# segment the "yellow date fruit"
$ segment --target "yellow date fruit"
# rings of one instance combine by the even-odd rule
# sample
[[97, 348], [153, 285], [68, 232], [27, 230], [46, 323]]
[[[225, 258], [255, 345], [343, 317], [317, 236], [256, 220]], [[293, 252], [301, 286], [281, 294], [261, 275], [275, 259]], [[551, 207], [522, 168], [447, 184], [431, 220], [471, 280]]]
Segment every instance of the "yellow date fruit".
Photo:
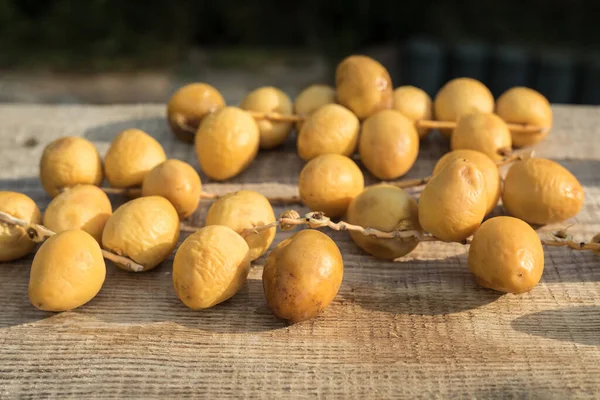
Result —
[[145, 177], [142, 186], [142, 196], [160, 196], [164, 197], [172, 203], [181, 220], [193, 214], [199, 205], [202, 189], [201, 179], [198, 174], [192, 166], [185, 162], [174, 159], [169, 159], [153, 168]]
[[173, 205], [164, 197], [156, 196], [149, 196], [132, 200], [118, 208], [108, 220], [105, 227], [102, 238], [102, 244], [104, 248], [119, 255], [125, 256], [144, 266], [144, 271], [152, 269], [167, 258], [174, 249], [179, 238], [179, 217]]
[[146, 175], [156, 166], [166, 160], [166, 156], [164, 150], [159, 142], [142, 130], [136, 129], [128, 129], [123, 131], [115, 137], [110, 146], [105, 157], [105, 166], [106, 176], [110, 186], [117, 188], [124, 188], [136, 186], [141, 186]]
[[417, 158], [419, 150], [419, 137], [413, 122], [395, 110], [385, 110], [377, 113], [365, 120], [362, 126], [359, 142], [359, 151], [362, 163], [376, 177], [383, 180], [395, 179], [407, 173], [414, 164]]
[[316, 230], [308, 229], [299, 232], [281, 242], [270, 254], [264, 267], [263, 274], [263, 287], [268, 307], [277, 317], [294, 322], [304, 321], [315, 317], [328, 306], [337, 294], [343, 278], [343, 262], [341, 253], [334, 241], [324, 234]]
[[522, 87], [515, 87], [508, 90], [498, 98], [496, 106], [496, 113], [508, 123], [526, 124], [538, 126], [546, 128], [543, 132], [534, 134], [528, 133], [520, 133], [516, 132], [512, 133], [512, 142], [515, 147], [520, 147], [533, 145], [539, 142], [547, 136], [552, 126], [553, 115], [549, 101], [541, 94], [533, 89]]
[[366, 118], [381, 110], [392, 108], [393, 94], [393, 88], [390, 76], [385, 67], [375, 60], [366, 56], [356, 55], [352, 55], [343, 60], [337, 67], [335, 76], [336, 84], [336, 97], [338, 102], [349, 109], [361, 120]]
[[[429, 95], [423, 90], [413, 86], [402, 86], [395, 89], [393, 93], [393, 104], [392, 108], [398, 111], [414, 123], [419, 120], [431, 120], [433, 117], [433, 110], [432, 101]], [[429, 134], [430, 130], [429, 128], [418, 128], [417, 131], [421, 140]]]
[[248, 112], [236, 107], [226, 107], [207, 116], [199, 127], [195, 141], [195, 148], [199, 163], [204, 173], [211, 178], [220, 181], [230, 179], [245, 170], [255, 158], [259, 149], [260, 137], [259, 128], [255, 120]]
[[298, 153], [303, 160], [308, 161], [320, 155], [329, 153], [338, 154], [349, 156], [354, 153], [358, 141], [360, 124], [358, 119], [351, 111], [340, 105], [334, 104], [329, 104], [320, 108], [311, 115], [304, 123], [301, 130], [298, 135], [297, 144]]
[[474, 233], [481, 223], [486, 213], [488, 206], [486, 191], [486, 184], [484, 176], [474, 164], [464, 159], [459, 159], [449, 164], [433, 177], [425, 187], [419, 199], [418, 212], [420, 224], [425, 231], [429, 232], [443, 241], [452, 242], [462, 241]]
[[100, 290], [104, 282], [106, 274], [106, 267], [99, 244], [93, 237], [83, 230], [67, 230], [50, 237], [41, 245], [34, 258], [31, 268], [29, 286], [29, 297], [32, 304], [40, 310], [58, 312], [72, 310], [85, 304], [94, 298]]
[[[0, 222], [0, 262], [12, 261], [23, 257], [32, 252], [36, 245], [28, 236], [24, 228]], [[6, 191], [0, 191], [0, 211], [27, 222], [37, 224], [41, 224], [41, 213], [35, 202], [27, 196], [21, 193]]]
[[45, 191], [52, 197], [57, 196], [63, 188], [67, 188], [79, 184], [83, 184], [100, 185], [104, 177], [101, 158], [95, 146], [89, 141], [83, 138], [77, 137], [63, 137], [54, 141], [47, 145], [43, 152], [40, 163], [40, 177], [41, 183]]
[[[415, 199], [402, 189], [394, 186], [382, 184], [368, 187], [350, 203], [347, 213], [347, 219], [350, 224], [376, 229], [387, 232], [398, 230], [413, 230], [422, 232], [418, 217], [418, 207]], [[351, 237], [356, 244], [369, 254], [382, 259], [394, 259], [404, 256], [416, 248], [419, 242], [416, 238], [390, 239], [384, 239], [364, 235], [358, 232], [350, 232]]]
[[313, 211], [321, 211], [330, 217], [338, 217], [343, 215], [353, 198], [360, 194], [364, 188], [364, 177], [356, 163], [346, 156], [335, 154], [325, 154], [317, 157], [309, 161], [301, 171], [299, 179], [299, 193], [303, 203]]
[[544, 268], [544, 252], [540, 239], [535, 231], [528, 224], [521, 220], [513, 217], [500, 216], [485, 221], [475, 233], [469, 250], [468, 259], [469, 270], [475, 275], [478, 284], [484, 287], [507, 293], [521, 293], [529, 291], [537, 285], [541, 278]]
[[102, 235], [105, 225], [108, 219], [112, 214], [112, 206], [108, 197], [99, 187], [91, 185], [77, 185], [65, 191], [53, 199], [49, 204], [44, 214], [43, 220], [43, 224], [48, 228], [56, 233], [68, 230], [82, 230], [88, 233], [97, 241], [101, 243]]
[[456, 160], [465, 159], [474, 164], [479, 171], [483, 174], [485, 181], [486, 196], [488, 203], [486, 214], [490, 213], [496, 206], [500, 197], [501, 191], [501, 180], [497, 164], [490, 159], [486, 154], [473, 150], [454, 150], [444, 155], [437, 163], [432, 174], [435, 176], [447, 166]]
[[[207, 214], [206, 221], [206, 225], [221, 225], [226, 226], [234, 230], [235, 232], [240, 233], [245, 229], [249, 229], [270, 224], [276, 220], [272, 206], [266, 198], [261, 194], [257, 192], [248, 190], [240, 190], [226, 195], [216, 200], [211, 206]], [[276, 232], [276, 228], [274, 227], [256, 234], [250, 234], [244, 238], [249, 246], [250, 256], [250, 260], [255, 260], [267, 251], [275, 236]]]
[[576, 216], [582, 208], [584, 199], [584, 191], [578, 180], [565, 168], [553, 161], [540, 158], [528, 158], [530, 159], [515, 162], [510, 168], [505, 178], [502, 198], [504, 206], [508, 213], [529, 223], [542, 225], [562, 221]]
[[[314, 84], [304, 89], [301, 93], [297, 95], [294, 101], [294, 110], [296, 114], [307, 117], [313, 114], [319, 108], [327, 104], [334, 104], [336, 101], [336, 96], [335, 89], [331, 86], [320, 84]], [[302, 129], [303, 122], [296, 122], [296, 129], [298, 132]]]
[[182, 87], [175, 92], [170, 99], [167, 105], [167, 119], [172, 132], [181, 140], [190, 143], [194, 143], [195, 134], [201, 122], [205, 116], [219, 109], [225, 107], [225, 101], [219, 91], [209, 84], [203, 83], [192, 83]]
[[[273, 112], [285, 115], [292, 115], [292, 102], [288, 95], [279, 89], [272, 87], [261, 87], [249, 93], [243, 100], [240, 106], [240, 109], [263, 112]], [[265, 149], [271, 149], [284, 143], [287, 139], [292, 127], [292, 122], [277, 122], [264, 119], [257, 121], [260, 134], [260, 148]]]
[[[491, 92], [484, 84], [477, 80], [470, 78], [457, 78], [448, 82], [439, 90], [434, 99], [434, 112], [436, 120], [447, 121], [458, 121], [461, 117], [475, 112], [492, 113], [494, 110], [494, 98]], [[452, 129], [440, 129], [440, 132], [449, 139], [452, 133]]]
[[188, 237], [177, 250], [173, 264], [173, 283], [175, 291], [182, 302], [188, 307], [196, 310], [209, 308], [225, 301], [235, 295], [244, 285], [247, 279], [250, 267], [249, 247], [241, 236], [228, 227], [217, 225], [203, 227]]
[[453, 150], [466, 149], [475, 150], [484, 153], [493, 160], [501, 160], [504, 153], [511, 150], [512, 142], [511, 134], [506, 123], [501, 118], [494, 114], [477, 112], [464, 116], [459, 120], [451, 138], [451, 147]]

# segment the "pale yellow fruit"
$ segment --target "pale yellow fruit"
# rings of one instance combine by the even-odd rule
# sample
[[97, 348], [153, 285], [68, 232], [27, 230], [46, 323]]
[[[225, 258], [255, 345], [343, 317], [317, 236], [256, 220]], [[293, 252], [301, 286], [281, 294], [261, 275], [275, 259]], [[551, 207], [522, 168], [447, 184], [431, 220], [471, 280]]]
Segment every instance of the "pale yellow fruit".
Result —
[[498, 98], [496, 106], [496, 113], [508, 123], [527, 124], [548, 128], [543, 132], [535, 134], [514, 132], [512, 135], [512, 142], [515, 147], [520, 147], [533, 145], [537, 143], [547, 136], [552, 126], [553, 115], [550, 103], [543, 95], [533, 89], [522, 87], [515, 87], [508, 90]]
[[511, 150], [512, 142], [511, 134], [506, 123], [501, 118], [494, 114], [476, 112], [465, 116], [460, 119], [451, 137], [451, 147], [453, 150], [464, 149], [469, 149], [478, 151], [484, 153], [493, 160], [501, 160], [504, 153]]
[[[262, 194], [248, 190], [241, 190], [236, 192], [227, 194], [214, 202], [211, 206], [207, 214], [206, 221], [206, 225], [221, 225], [226, 226], [234, 230], [235, 232], [240, 233], [245, 229], [249, 229], [269, 224], [276, 220], [272, 206], [269, 202]], [[250, 260], [255, 260], [267, 251], [275, 236], [277, 228], [273, 228], [254, 234], [249, 235], [244, 238], [248, 244], [250, 253]]]
[[354, 55], [346, 58], [339, 64], [336, 70], [336, 97], [338, 102], [352, 111], [358, 118], [362, 120], [381, 110], [392, 108], [392, 95], [393, 89], [391, 79], [389, 74], [385, 67], [375, 60], [366, 56]]
[[[475, 112], [492, 113], [494, 110], [494, 98], [491, 92], [484, 84], [477, 80], [470, 78], [457, 78], [448, 82], [439, 90], [434, 99], [434, 114], [436, 120], [445, 121], [458, 121], [461, 117]], [[452, 133], [452, 129], [440, 129], [440, 132], [449, 138]]]
[[[292, 105], [291, 100], [288, 95], [279, 89], [272, 87], [261, 87], [249, 93], [243, 100], [240, 106], [240, 109], [263, 112], [273, 112], [286, 115], [292, 114]], [[275, 122], [267, 119], [257, 120], [260, 134], [260, 148], [265, 149], [270, 149], [278, 146], [284, 143], [287, 139], [292, 127], [292, 122]]]
[[359, 151], [362, 163], [376, 177], [383, 180], [395, 179], [407, 173], [414, 164], [417, 158], [419, 149], [419, 137], [414, 125], [411, 121], [396, 110], [384, 110], [373, 115], [364, 121], [361, 131], [359, 143]]
[[[418, 217], [418, 208], [416, 200], [401, 188], [389, 185], [376, 185], [367, 188], [350, 203], [347, 213], [347, 219], [349, 223], [388, 232], [396, 230], [413, 230], [422, 232]], [[419, 242], [417, 239], [383, 239], [364, 235], [358, 232], [350, 232], [351, 237], [356, 244], [369, 254], [382, 259], [395, 259], [403, 256], [415, 249]]]
[[142, 196], [160, 196], [164, 197], [172, 203], [181, 220], [193, 214], [199, 205], [202, 189], [201, 179], [198, 174], [192, 166], [182, 161], [173, 159], [170, 159], [154, 167], [145, 177], [142, 186]]
[[106, 176], [110, 186], [117, 188], [125, 188], [135, 186], [141, 186], [146, 175], [156, 166], [166, 160], [166, 156], [164, 150], [158, 141], [143, 131], [138, 129], [128, 129], [121, 132], [112, 142], [105, 157], [105, 166]]
[[535, 231], [526, 223], [519, 219], [505, 216], [501, 216], [486, 220], [475, 233], [469, 250], [468, 261], [469, 267], [479, 284], [484, 287], [507, 293], [521, 293], [529, 291], [537, 285], [541, 278], [544, 268], [544, 252], [540, 239]]
[[423, 229], [446, 242], [461, 241], [472, 235], [480, 225], [486, 213], [488, 205], [484, 175], [476, 168], [475, 164], [464, 159], [459, 159], [451, 163], [434, 176], [425, 187], [420, 197], [418, 207], [419, 221]]
[[510, 168], [505, 179], [502, 198], [504, 206], [508, 213], [527, 222], [540, 225], [564, 221], [577, 215], [582, 208], [585, 195], [583, 188], [575, 176], [559, 164], [550, 160], [539, 158], [532, 158], [522, 161], [516, 161]]
[[444, 155], [436, 164], [433, 173], [434, 177], [447, 166], [456, 160], [465, 159], [474, 164], [479, 171], [483, 174], [485, 181], [486, 195], [488, 203], [486, 214], [490, 213], [497, 205], [501, 192], [501, 181], [498, 166], [486, 154], [473, 150], [454, 150]]
[[[433, 117], [433, 110], [432, 101], [429, 95], [423, 90], [413, 86], [402, 86], [395, 89], [393, 93], [393, 103], [392, 108], [398, 111], [413, 122], [420, 120], [431, 120]], [[426, 128], [418, 128], [417, 131], [421, 139], [428, 135], [431, 129]]]
[[170, 99], [167, 106], [167, 118], [172, 132], [182, 141], [193, 143], [196, 131], [202, 120], [205, 116], [221, 108], [225, 107], [225, 101], [219, 91], [209, 84], [203, 83], [192, 83], [182, 87], [175, 92]]
[[106, 274], [106, 267], [99, 244], [93, 237], [83, 230], [68, 230], [57, 234], [49, 238], [41, 245], [32, 262], [29, 284], [29, 297], [32, 304], [40, 310], [58, 312], [72, 310], [85, 304], [94, 298], [100, 290], [104, 282]]
[[96, 240], [100, 243], [102, 238], [102, 233], [108, 219], [112, 214], [112, 207], [109, 199], [102, 189], [92, 185], [78, 185], [65, 191], [53, 199], [49, 204], [44, 214], [43, 220], [43, 224], [48, 228], [56, 233], [68, 230], [82, 230], [88, 233]]
[[126, 256], [144, 267], [144, 271], [152, 269], [167, 258], [175, 247], [179, 238], [179, 217], [173, 205], [165, 198], [158, 196], [150, 196], [136, 199], [126, 203], [117, 209], [107, 222], [102, 237], [102, 244], [104, 248], [120, 255]]
[[47, 145], [43, 152], [40, 163], [40, 177], [41, 183], [44, 189], [51, 197], [55, 197], [60, 193], [62, 189], [80, 184], [101, 185], [103, 178], [102, 160], [95, 146], [89, 141], [83, 138], [77, 137], [63, 137], [54, 141]]
[[316, 111], [307, 119], [298, 135], [297, 144], [298, 153], [303, 160], [308, 161], [320, 155], [329, 153], [338, 154], [349, 156], [354, 153], [358, 141], [360, 124], [358, 119], [351, 111], [340, 105], [334, 104], [328, 104], [320, 108]]
[[343, 215], [353, 198], [360, 194], [364, 188], [364, 177], [356, 163], [346, 156], [335, 154], [325, 154], [311, 160], [305, 165], [300, 174], [298, 187], [300, 196], [304, 204], [314, 211], [321, 211], [330, 217], [338, 217]]
[[[36, 245], [28, 236], [24, 228], [0, 222], [0, 262], [10, 261], [21, 258], [32, 252]], [[0, 211], [4, 212], [14, 217], [25, 221], [29, 223], [41, 224], [41, 214], [39, 209], [33, 200], [27, 196], [21, 193], [5, 191], [0, 191]]]
[[294, 322], [304, 321], [315, 317], [330, 304], [337, 294], [343, 278], [344, 269], [342, 256], [339, 249], [333, 240], [326, 235], [316, 230], [303, 230], [281, 242], [270, 254], [263, 270], [263, 287], [267, 304], [271, 310], [277, 317]]
[[224, 226], [215, 225], [202, 228], [187, 238], [177, 250], [173, 264], [173, 282], [175, 291], [182, 302], [191, 309], [205, 309], [221, 303], [235, 295], [245, 284], [250, 268], [249, 248], [241, 236], [229, 228]]
[[252, 116], [245, 111], [235, 107], [226, 107], [214, 113], [208, 115], [198, 129], [195, 141], [195, 149], [202, 170], [211, 178], [217, 180], [224, 180], [232, 178], [246, 169], [255, 158], [259, 149], [260, 137], [258, 125]]
[[[319, 84], [314, 84], [306, 88], [299, 94], [297, 96], [294, 101], [294, 110], [296, 114], [307, 117], [313, 114], [319, 108], [327, 104], [334, 104], [336, 101], [336, 96], [335, 89], [331, 86]], [[303, 122], [296, 122], [296, 129], [298, 132], [302, 129]]]

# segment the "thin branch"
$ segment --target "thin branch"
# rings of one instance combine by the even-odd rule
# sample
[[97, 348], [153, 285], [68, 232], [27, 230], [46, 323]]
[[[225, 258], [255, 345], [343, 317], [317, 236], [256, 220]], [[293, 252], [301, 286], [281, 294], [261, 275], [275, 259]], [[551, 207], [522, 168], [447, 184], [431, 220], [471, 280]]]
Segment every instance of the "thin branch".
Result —
[[[508, 128], [512, 133], [527, 134], [538, 134], [547, 132], [551, 128], [547, 127], [538, 126], [527, 124], [523, 124], [507, 123]], [[453, 121], [446, 121], [424, 120], [417, 120], [414, 125], [418, 128], [441, 129], [453, 129], [457, 127], [457, 122]]]
[[262, 112], [250, 110], [245, 110], [254, 118], [258, 120], [268, 120], [276, 122], [299, 122], [304, 121], [305, 117], [300, 115], [288, 114], [284, 114], [273, 112]]
[[[32, 241], [39, 243], [52, 236], [56, 233], [42, 225], [31, 223], [14, 217], [4, 212], [0, 212], [0, 221], [10, 225], [22, 227]], [[106, 250], [101, 249], [104, 258], [108, 259], [113, 262], [120, 265], [133, 272], [140, 272], [144, 270], [144, 266], [136, 263], [132, 260], [126, 257], [117, 255]]]

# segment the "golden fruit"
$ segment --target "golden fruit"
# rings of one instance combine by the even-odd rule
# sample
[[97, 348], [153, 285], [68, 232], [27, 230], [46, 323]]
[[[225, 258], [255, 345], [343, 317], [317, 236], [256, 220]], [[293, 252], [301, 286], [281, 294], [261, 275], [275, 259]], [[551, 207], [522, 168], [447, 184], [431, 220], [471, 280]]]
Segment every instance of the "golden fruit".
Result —
[[[464, 116], [475, 112], [490, 113], [494, 112], [494, 98], [491, 92], [484, 84], [477, 80], [470, 78], [457, 78], [448, 82], [439, 90], [434, 99], [434, 112], [436, 120], [447, 121], [458, 121]], [[440, 129], [440, 132], [449, 138], [452, 133], [452, 129]]]
[[[296, 114], [307, 117], [313, 114], [319, 108], [327, 104], [332, 104], [336, 102], [336, 97], [335, 89], [327, 85], [318, 84], [314, 84], [303, 90], [294, 100], [294, 109]], [[296, 129], [298, 132], [302, 129], [303, 122], [296, 122]]]
[[167, 258], [175, 247], [179, 238], [179, 218], [173, 205], [165, 198], [158, 196], [149, 196], [132, 200], [118, 208], [107, 222], [102, 237], [102, 244], [104, 248], [119, 255], [125, 256], [144, 266], [144, 271], [152, 269]]
[[[272, 87], [261, 87], [249, 93], [243, 100], [240, 106], [240, 109], [263, 112], [273, 112], [288, 115], [292, 114], [292, 105], [291, 100], [288, 95], [279, 89]], [[265, 149], [270, 149], [278, 146], [284, 143], [287, 139], [292, 127], [292, 122], [276, 122], [265, 119], [257, 121], [260, 134], [260, 148]]]
[[167, 106], [167, 116], [170, 127], [175, 136], [183, 141], [193, 143], [196, 131], [202, 120], [205, 116], [221, 108], [225, 107], [225, 101], [220, 93], [213, 86], [203, 83], [192, 83], [182, 87], [175, 92], [170, 99]]
[[418, 211], [420, 223], [424, 230], [447, 242], [461, 241], [472, 235], [480, 225], [486, 213], [488, 206], [486, 191], [486, 184], [484, 176], [473, 163], [462, 158], [451, 163], [434, 176], [425, 187], [419, 199]]
[[340, 105], [333, 104], [323, 106], [313, 113], [310, 117], [306, 119], [301, 130], [298, 135], [297, 143], [298, 153], [303, 160], [308, 161], [320, 155], [329, 153], [338, 154], [349, 156], [354, 153], [358, 141], [360, 124], [357, 118], [351, 111]]
[[529, 291], [537, 285], [542, 275], [544, 267], [544, 254], [541, 242], [536, 232], [526, 223], [516, 218], [501, 216], [486, 220], [475, 233], [469, 250], [468, 264], [477, 281], [481, 286], [506, 293], [521, 293]]
[[353, 198], [360, 194], [364, 188], [364, 177], [359, 167], [348, 157], [336, 154], [325, 154], [317, 157], [308, 162], [301, 171], [299, 179], [299, 193], [303, 203], [313, 211], [322, 211], [329, 217], [338, 217], [343, 215]]
[[[395, 89], [393, 93], [393, 103], [392, 108], [398, 111], [414, 123], [415, 121], [422, 120], [431, 120], [433, 117], [433, 112], [432, 101], [429, 95], [423, 90], [413, 86], [402, 86]], [[428, 135], [431, 129], [426, 128], [418, 128], [417, 131], [421, 139]]]
[[234, 177], [246, 169], [255, 158], [259, 149], [260, 135], [258, 125], [252, 116], [245, 111], [235, 107], [226, 107], [214, 113], [208, 115], [198, 129], [195, 142], [195, 148], [201, 168], [209, 177], [218, 180], [224, 180]]
[[205, 309], [221, 303], [235, 295], [245, 284], [250, 268], [249, 248], [241, 236], [229, 228], [224, 226], [215, 225], [202, 228], [188, 237], [181, 245], [176, 253], [173, 264], [173, 282], [175, 291], [182, 302], [191, 309]]
[[128, 129], [123, 131], [115, 137], [111, 144], [105, 157], [105, 166], [106, 176], [110, 186], [117, 188], [125, 188], [135, 186], [141, 186], [146, 175], [156, 166], [166, 160], [165, 152], [159, 142], [143, 131], [138, 129]]
[[53, 199], [49, 204], [44, 214], [43, 220], [43, 224], [48, 228], [56, 233], [68, 230], [82, 230], [88, 233], [97, 241], [101, 243], [102, 235], [105, 225], [108, 219], [112, 214], [112, 207], [109, 199], [102, 189], [92, 185], [77, 185], [65, 191]]
[[373, 115], [363, 122], [359, 143], [359, 151], [362, 163], [376, 177], [383, 180], [395, 179], [407, 173], [416, 161], [419, 150], [419, 137], [414, 125], [411, 121], [396, 110], [384, 110]]
[[100, 185], [103, 179], [102, 160], [95, 146], [88, 140], [78, 137], [64, 137], [56, 140], [47, 145], [43, 152], [40, 163], [40, 177], [41, 183], [44, 189], [50, 196], [54, 197], [58, 195], [62, 189], [80, 184], [85, 184]]
[[478, 151], [484, 153], [493, 160], [501, 160], [503, 157], [502, 153], [511, 150], [512, 142], [511, 134], [506, 123], [501, 118], [494, 114], [476, 112], [460, 118], [454, 131], [451, 138], [451, 147], [453, 150], [464, 149], [469, 149]]
[[[232, 229], [237, 233], [241, 233], [244, 229], [248, 229], [269, 224], [276, 220], [272, 206], [269, 202], [262, 194], [248, 190], [241, 190], [236, 192], [227, 194], [214, 202], [211, 206], [207, 214], [206, 221], [206, 225], [221, 225], [226, 226]], [[250, 256], [250, 260], [255, 260], [267, 251], [275, 236], [276, 232], [276, 228], [274, 227], [256, 234], [250, 234], [244, 238], [249, 246]]]
[[201, 180], [198, 174], [192, 166], [182, 161], [173, 159], [170, 159], [154, 167], [145, 177], [142, 186], [142, 196], [160, 196], [164, 197], [172, 203], [181, 220], [193, 214], [197, 208], [199, 203], [202, 190]]
[[101, 249], [98, 243], [91, 235], [81, 230], [67, 230], [50, 237], [41, 245], [34, 258], [31, 268], [29, 286], [29, 297], [32, 304], [40, 310], [58, 312], [71, 310], [85, 304], [94, 298], [100, 290], [104, 282], [106, 274], [106, 268]]
[[508, 123], [527, 124], [539, 126], [548, 128], [545, 132], [535, 134], [525, 133], [512, 133], [512, 142], [515, 147], [520, 147], [532, 145], [537, 143], [547, 136], [552, 125], [552, 110], [549, 101], [541, 94], [533, 89], [522, 87], [515, 87], [508, 90], [498, 98], [496, 106], [496, 113]]
[[486, 154], [473, 150], [454, 150], [444, 155], [436, 164], [433, 173], [434, 176], [438, 174], [447, 166], [456, 160], [465, 159], [474, 164], [477, 169], [483, 174], [485, 181], [486, 198], [488, 202], [486, 214], [490, 213], [497, 205], [501, 192], [501, 181], [498, 166]]
[[508, 213], [529, 223], [542, 225], [562, 221], [576, 216], [582, 208], [584, 197], [584, 190], [576, 177], [558, 163], [550, 160], [539, 158], [532, 158], [522, 161], [516, 161], [510, 168], [505, 178], [502, 198], [504, 206]]
[[[21, 258], [32, 252], [36, 245], [28, 236], [24, 228], [0, 222], [0, 262], [10, 261]], [[14, 217], [25, 221], [29, 223], [41, 224], [41, 213], [35, 202], [27, 196], [21, 193], [5, 191], [0, 191], [0, 211], [4, 212]]]
[[[376, 185], [367, 188], [350, 203], [347, 213], [348, 223], [389, 232], [396, 230], [414, 230], [423, 232], [418, 219], [418, 208], [416, 200], [405, 191], [397, 187], [389, 185]], [[351, 237], [356, 244], [369, 254], [382, 259], [395, 259], [403, 256], [415, 249], [419, 242], [417, 239], [383, 239], [364, 235], [358, 232], [350, 232]]]
[[366, 56], [353, 55], [346, 58], [339, 64], [336, 70], [336, 96], [339, 103], [352, 111], [358, 118], [362, 120], [381, 110], [392, 108], [392, 95], [393, 89], [391, 79], [387, 70], [378, 61]]
[[316, 317], [322, 310], [328, 306], [337, 294], [343, 278], [343, 262], [341, 253], [334, 241], [324, 234], [315, 230], [307, 229], [299, 232], [281, 242], [269, 255], [263, 270], [263, 285], [265, 296], [268, 306], [277, 317], [294, 322], [298, 322]]

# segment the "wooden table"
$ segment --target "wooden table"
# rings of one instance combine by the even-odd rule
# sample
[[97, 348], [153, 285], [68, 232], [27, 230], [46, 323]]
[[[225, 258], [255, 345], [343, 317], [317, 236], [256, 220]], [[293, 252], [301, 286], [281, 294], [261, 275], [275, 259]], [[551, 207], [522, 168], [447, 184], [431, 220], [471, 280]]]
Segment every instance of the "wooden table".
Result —
[[[425, 243], [404, 259], [394, 262], [377, 261], [357, 248], [344, 232], [329, 233], [341, 248], [346, 265], [343, 287], [331, 306], [317, 319], [290, 326], [275, 318], [266, 307], [260, 279], [264, 257], [254, 263], [247, 286], [230, 301], [205, 311], [188, 310], [175, 296], [171, 279], [172, 257], [153, 271], [139, 274], [123, 272], [109, 263], [106, 284], [92, 302], [72, 312], [55, 314], [38, 311], [30, 305], [27, 295], [28, 271], [33, 256], [0, 267], [0, 398], [54, 398], [125, 397], [154, 398], [209, 397], [377, 398], [396, 397], [538, 398], [597, 397], [600, 393], [600, 256], [561, 248], [547, 248], [543, 281], [529, 294], [503, 296], [477, 286], [467, 267], [467, 247], [456, 244]], [[104, 155], [113, 136], [123, 129], [137, 126], [161, 140], [169, 157], [187, 160], [198, 167], [192, 147], [176, 141], [165, 126], [163, 105], [94, 107], [4, 105], [0, 107], [0, 189], [23, 191], [45, 209], [49, 200], [38, 182], [38, 163], [42, 149], [49, 141], [64, 135], [81, 135], [93, 141]], [[548, 139], [535, 148], [538, 156], [555, 159], [572, 171], [586, 188], [586, 202], [570, 231], [586, 241], [600, 231], [600, 108], [556, 106], [555, 127]], [[222, 193], [246, 186], [273, 195], [294, 194], [302, 163], [294, 151], [293, 140], [282, 150], [261, 153], [248, 171], [225, 184], [214, 184], [203, 176], [206, 190]], [[448, 146], [436, 134], [423, 144], [419, 159], [407, 178], [427, 175]], [[190, 222], [201, 225], [210, 202], [203, 202]], [[540, 235], [551, 229], [568, 223], [540, 229]], [[290, 233], [277, 233], [277, 243]], [[124, 200], [113, 197], [115, 207]]]

